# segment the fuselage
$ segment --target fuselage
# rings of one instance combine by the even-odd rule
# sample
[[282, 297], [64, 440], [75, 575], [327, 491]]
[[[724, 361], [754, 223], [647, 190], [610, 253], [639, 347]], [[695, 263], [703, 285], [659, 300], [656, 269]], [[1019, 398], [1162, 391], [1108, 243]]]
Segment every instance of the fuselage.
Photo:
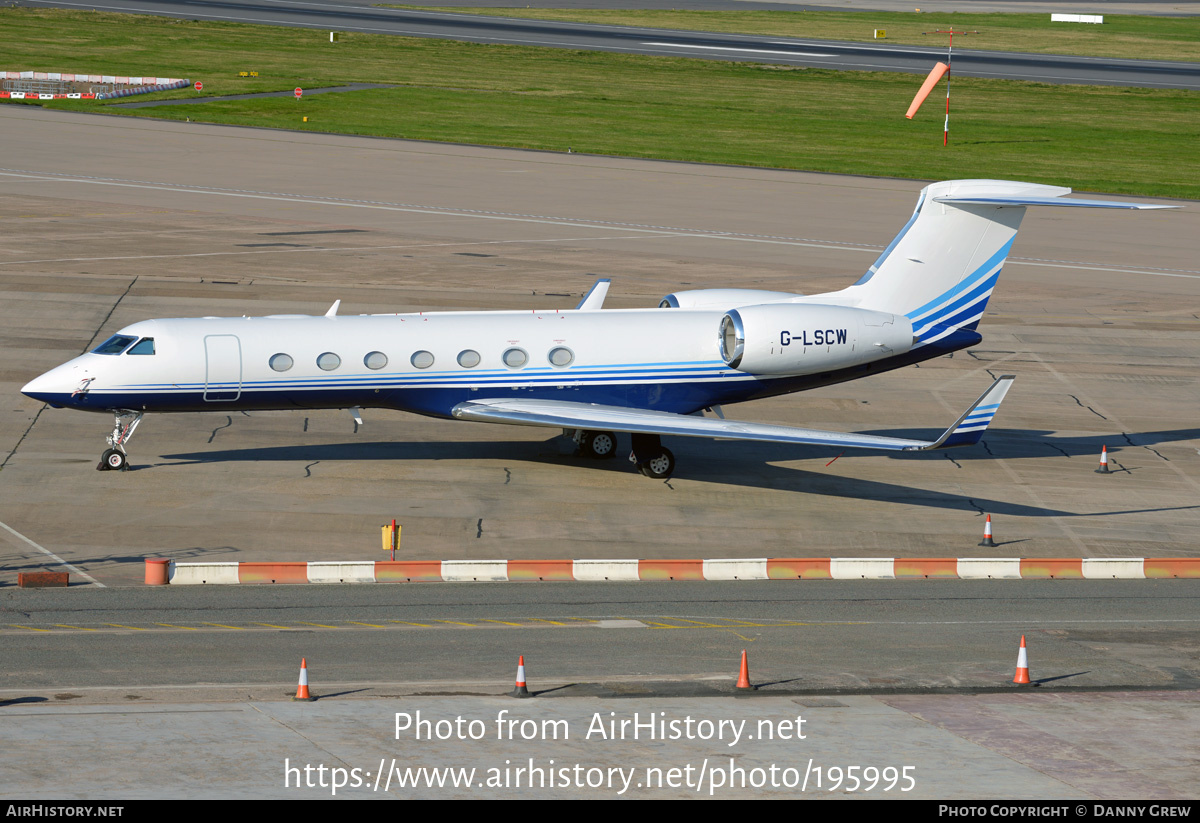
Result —
[[347, 316], [286, 316], [147, 320], [125, 327], [105, 344], [33, 380], [22, 391], [51, 405], [103, 412], [115, 409], [162, 412], [378, 407], [448, 418], [457, 403], [496, 396], [565, 400], [689, 414], [716, 404], [726, 404], [844, 381], [935, 357], [979, 342], [979, 334], [962, 329], [933, 343], [891, 355], [867, 348], [873, 343], [844, 322], [845, 308], [828, 307], [829, 322], [822, 322], [822, 306], [806, 306], [802, 319], [764, 332], [803, 349], [804, 374], [753, 374], [730, 366], [722, 356], [720, 334], [724, 311], [678, 309], [489, 311]]

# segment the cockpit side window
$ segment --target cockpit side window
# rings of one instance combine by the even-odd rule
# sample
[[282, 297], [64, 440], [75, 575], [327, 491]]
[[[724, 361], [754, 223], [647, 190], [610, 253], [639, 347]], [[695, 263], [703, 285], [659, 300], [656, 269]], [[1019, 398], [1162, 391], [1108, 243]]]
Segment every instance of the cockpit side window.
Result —
[[98, 347], [91, 353], [109, 355], [118, 355], [137, 339], [136, 337], [118, 334], [111, 337]]
[[141, 339], [138, 343], [128, 350], [127, 354], [132, 355], [155, 355], [154, 338], [147, 337]]

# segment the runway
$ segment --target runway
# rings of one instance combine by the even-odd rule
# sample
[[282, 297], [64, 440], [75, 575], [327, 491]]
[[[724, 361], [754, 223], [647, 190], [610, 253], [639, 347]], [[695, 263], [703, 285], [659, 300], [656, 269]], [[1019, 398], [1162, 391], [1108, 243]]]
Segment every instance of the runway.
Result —
[[[361, 427], [345, 412], [165, 415], [147, 418], [130, 447], [132, 472], [94, 472], [111, 419], [44, 408], [19, 394], [19, 386], [133, 321], [152, 317], [323, 312], [339, 298], [343, 313], [478, 308], [572, 307], [598, 277], [612, 277], [611, 307], [651, 306], [676, 289], [727, 286], [817, 292], [855, 281], [909, 216], [921, 183], [145, 121], [5, 107], [4, 130], [18, 150], [5, 155], [0, 272], [5, 350], [22, 352], [0, 369], [7, 405], [0, 415], [0, 520], [6, 579], [51, 564], [47, 551], [106, 585], [141, 583], [143, 560], [379, 560], [379, 525], [396, 517], [404, 528], [399, 559], [597, 557], [1165, 557], [1193, 555], [1200, 473], [1195, 336], [1197, 210], [1110, 214], [1043, 211], [1029, 214], [981, 327], [985, 340], [977, 350], [850, 384], [727, 408], [731, 418], [921, 438], [943, 429], [1001, 370], [1018, 374], [1015, 386], [980, 448], [929, 455], [888, 456], [679, 438], [671, 442], [680, 466], [668, 483], [649, 482], [620, 461], [580, 462], [548, 431], [367, 412]], [[993, 515], [998, 549], [978, 548], [985, 514]], [[1115, 474], [1095, 475], [1101, 445], [1107, 445]]]
[[[371, 5], [332, 1], [303, 3], [298, 0], [203, 0], [119, 0], [99, 5], [58, 0], [24, 0], [31, 5], [116, 12], [417, 37], [461, 40], [470, 42], [604, 51], [608, 52], [817, 67], [836, 70], [909, 72], [923, 75], [947, 54], [943, 48], [829, 41], [515, 19], [464, 14], [379, 8]], [[953, 65], [955, 75], [1052, 83], [1067, 83], [1200, 90], [1200, 63], [1080, 57], [990, 51], [969, 49], [956, 50]]]

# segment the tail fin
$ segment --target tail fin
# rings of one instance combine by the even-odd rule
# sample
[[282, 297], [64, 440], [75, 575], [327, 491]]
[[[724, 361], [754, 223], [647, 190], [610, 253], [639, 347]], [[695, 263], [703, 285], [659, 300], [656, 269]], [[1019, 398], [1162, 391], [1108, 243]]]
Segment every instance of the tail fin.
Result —
[[912, 322], [914, 334], [923, 344], [960, 329], [974, 329], [981, 318], [1028, 205], [1048, 205], [1117, 208], [1164, 208], [1119, 202], [1063, 199], [1070, 188], [1000, 180], [960, 180], [935, 183], [924, 188], [912, 217], [865, 275], [844, 293], [862, 308], [906, 315]]

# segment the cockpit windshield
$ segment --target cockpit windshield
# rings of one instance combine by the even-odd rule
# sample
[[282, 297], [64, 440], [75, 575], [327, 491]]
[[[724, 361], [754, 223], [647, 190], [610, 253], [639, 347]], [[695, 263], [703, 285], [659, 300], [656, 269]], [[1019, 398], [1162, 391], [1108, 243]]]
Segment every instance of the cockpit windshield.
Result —
[[138, 343], [128, 350], [127, 354], [132, 355], [155, 355], [154, 338], [146, 337], [141, 339]]
[[93, 350], [92, 353], [108, 355], [116, 355], [120, 354], [131, 344], [138, 339], [136, 337], [118, 334], [112, 336], [102, 344]]

